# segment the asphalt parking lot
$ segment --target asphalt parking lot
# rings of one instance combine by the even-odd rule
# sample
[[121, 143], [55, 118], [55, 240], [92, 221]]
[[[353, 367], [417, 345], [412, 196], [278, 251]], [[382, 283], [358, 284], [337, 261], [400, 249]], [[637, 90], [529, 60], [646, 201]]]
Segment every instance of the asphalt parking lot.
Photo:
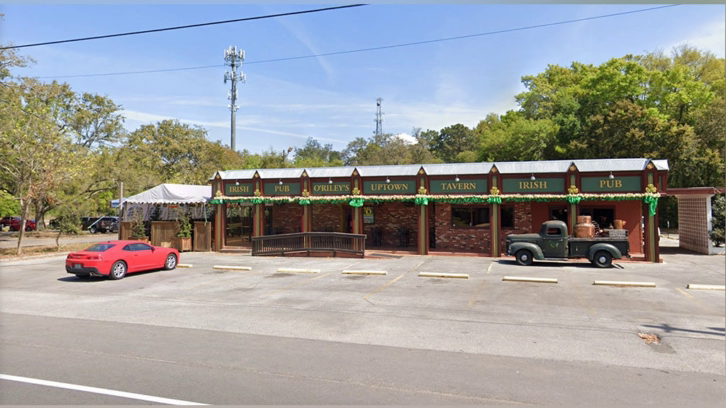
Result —
[[[6, 341], [24, 327], [25, 318], [79, 319], [83, 321], [119, 325], [144, 325], [157, 328], [197, 330], [280, 339], [293, 339], [358, 346], [376, 346], [494, 358], [511, 358], [556, 364], [585, 364], [591, 372], [607, 368], [649, 370], [660, 373], [675, 373], [682, 378], [659, 379], [660, 383], [689, 384], [685, 397], [675, 384], [667, 393], [658, 386], [628, 401], [685, 401], [722, 399], [726, 358], [724, 350], [724, 291], [687, 289], [688, 284], [724, 285], [724, 257], [671, 252], [662, 264], [621, 263], [610, 269], [598, 269], [588, 263], [540, 262], [528, 268], [507, 259], [419, 256], [356, 259], [336, 258], [263, 258], [235, 254], [183, 253], [180, 262], [193, 267], [128, 275], [124, 280], [80, 279], [64, 272], [63, 257], [0, 263], [0, 302], [3, 314], [13, 322], [2, 334]], [[514, 387], [506, 396], [498, 395], [495, 402], [563, 402], [569, 399], [523, 397]], [[655, 287], [596, 286], [593, 281], [654, 282]], [[504, 277], [555, 278], [558, 283], [506, 282]], [[468, 279], [419, 277], [422, 272], [468, 274]], [[638, 334], [657, 334], [660, 344], [647, 344]], [[249, 267], [250, 271], [214, 269], [220, 265]], [[343, 271], [385, 272], [385, 275], [347, 274]], [[310, 397], [309, 403], [342, 402]], [[350, 398], [341, 403], [372, 401]], [[293, 400], [273, 400], [277, 403], [297, 403]], [[213, 403], [240, 403], [222, 399]], [[375, 403], [394, 403], [384, 399]], [[279, 270], [293, 268], [298, 272]]]

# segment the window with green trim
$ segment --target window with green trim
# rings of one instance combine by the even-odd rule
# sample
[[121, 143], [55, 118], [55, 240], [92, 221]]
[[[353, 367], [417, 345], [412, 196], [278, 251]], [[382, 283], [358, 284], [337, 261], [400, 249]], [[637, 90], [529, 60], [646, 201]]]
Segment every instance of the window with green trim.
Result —
[[452, 207], [452, 226], [456, 228], [478, 228], [489, 227], [490, 221], [489, 207], [480, 207], [468, 206], [466, 207]]

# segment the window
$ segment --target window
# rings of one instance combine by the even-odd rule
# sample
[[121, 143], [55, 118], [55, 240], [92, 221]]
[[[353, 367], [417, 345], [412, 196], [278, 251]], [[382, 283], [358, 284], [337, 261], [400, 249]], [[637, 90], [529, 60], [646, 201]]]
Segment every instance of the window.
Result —
[[489, 207], [452, 207], [452, 223], [453, 227], [477, 227], [475, 228], [489, 227]]
[[131, 244], [131, 250], [134, 251], [138, 251], [151, 250], [152, 248], [151, 246], [141, 243], [137, 244]]
[[86, 249], [85, 250], [85, 251], [90, 252], [103, 252], [113, 247], [115, 245], [113, 244], [96, 244]]
[[514, 216], [515, 210], [513, 205], [501, 205], [501, 224], [502, 228], [514, 228]]
[[581, 208], [580, 215], [588, 215], [592, 217], [592, 221], [598, 225], [600, 229], [612, 228], [612, 223], [613, 225], [615, 217], [614, 214], [614, 208], [603, 208], [591, 207], [589, 208]]

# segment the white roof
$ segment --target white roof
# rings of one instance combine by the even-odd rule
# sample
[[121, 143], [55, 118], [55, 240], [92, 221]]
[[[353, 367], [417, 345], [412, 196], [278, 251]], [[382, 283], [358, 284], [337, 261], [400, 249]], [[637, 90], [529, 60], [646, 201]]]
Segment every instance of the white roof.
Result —
[[125, 199], [126, 203], [147, 204], [181, 204], [204, 203], [211, 199], [212, 193], [212, 186], [173, 184], [162, 184], [151, 189]]

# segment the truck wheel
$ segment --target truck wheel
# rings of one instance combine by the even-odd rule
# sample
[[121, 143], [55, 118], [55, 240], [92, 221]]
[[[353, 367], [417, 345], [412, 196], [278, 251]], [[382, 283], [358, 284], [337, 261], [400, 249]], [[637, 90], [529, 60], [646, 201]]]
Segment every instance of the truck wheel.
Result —
[[598, 251], [595, 255], [593, 259], [593, 263], [597, 266], [601, 268], [609, 268], [612, 264], [612, 257], [610, 253], [606, 251]]
[[531, 251], [524, 249], [518, 251], [515, 255], [517, 263], [524, 266], [528, 266], [532, 264], [533, 262], [533, 256]]
[[90, 232], [91, 234], [95, 234], [97, 232], [97, 228], [95, 226], [90, 228]]

